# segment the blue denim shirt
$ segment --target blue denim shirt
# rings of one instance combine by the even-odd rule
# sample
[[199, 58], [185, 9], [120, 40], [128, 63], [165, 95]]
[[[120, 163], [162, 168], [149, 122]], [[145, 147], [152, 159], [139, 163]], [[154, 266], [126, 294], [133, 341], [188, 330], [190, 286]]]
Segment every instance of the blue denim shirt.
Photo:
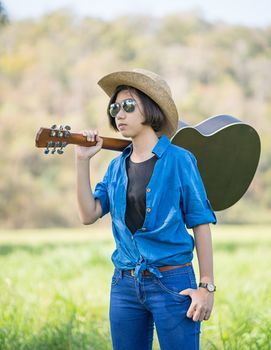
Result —
[[194, 241], [193, 237], [186, 230], [200, 224], [212, 223], [216, 224], [217, 220], [209, 202], [197, 165], [196, 157], [189, 151], [172, 144], [166, 135], [162, 135], [152, 151], [158, 158], [155, 165], [152, 176], [146, 190], [146, 213], [143, 227], [132, 234], [125, 223], [126, 193], [128, 180], [126, 170], [126, 158], [132, 153], [132, 143], [119, 156], [112, 160], [102, 181], [95, 186], [94, 198], [99, 198], [102, 209], [102, 216], [110, 212], [112, 219], [112, 226], [116, 249], [112, 255], [112, 261], [117, 269], [135, 269], [135, 276], [140, 282], [143, 270], [148, 270], [158, 277], [163, 277], [157, 267], [168, 265], [177, 265], [191, 262], [193, 257]]

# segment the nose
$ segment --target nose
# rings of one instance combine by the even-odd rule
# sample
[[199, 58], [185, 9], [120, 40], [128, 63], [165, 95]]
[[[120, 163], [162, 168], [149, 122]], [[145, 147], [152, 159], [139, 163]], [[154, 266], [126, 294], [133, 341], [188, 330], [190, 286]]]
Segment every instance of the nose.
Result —
[[116, 119], [122, 119], [126, 116], [125, 113], [122, 108], [121, 108], [117, 115], [116, 114]]

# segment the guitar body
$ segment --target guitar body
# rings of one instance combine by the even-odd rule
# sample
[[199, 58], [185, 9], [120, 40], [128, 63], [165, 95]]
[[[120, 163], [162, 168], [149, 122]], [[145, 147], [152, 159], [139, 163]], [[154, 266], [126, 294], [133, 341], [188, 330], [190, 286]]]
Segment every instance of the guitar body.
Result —
[[208, 197], [215, 211], [223, 210], [231, 206], [239, 200], [247, 190], [255, 174], [259, 161], [260, 153], [261, 149], [259, 136], [255, 129], [232, 116], [228, 115], [219, 115], [209, 118], [193, 127], [181, 122], [179, 124], [179, 129], [172, 139], [171, 142], [192, 152], [197, 159], [198, 168], [199, 168]]

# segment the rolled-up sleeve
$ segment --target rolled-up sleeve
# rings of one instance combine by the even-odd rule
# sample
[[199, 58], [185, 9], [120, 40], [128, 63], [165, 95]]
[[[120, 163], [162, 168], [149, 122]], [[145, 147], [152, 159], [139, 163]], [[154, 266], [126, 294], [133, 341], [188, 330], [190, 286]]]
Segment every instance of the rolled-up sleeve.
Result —
[[217, 224], [217, 219], [211, 205], [206, 193], [202, 179], [197, 166], [197, 161], [195, 157], [192, 153], [188, 152], [186, 157], [186, 161], [182, 165], [182, 197], [181, 206], [183, 211], [184, 219], [187, 228], [192, 228], [198, 225], [210, 223]]
[[101, 217], [102, 217], [107, 214], [110, 210], [109, 198], [108, 193], [109, 171], [109, 166], [107, 170], [107, 171], [102, 181], [96, 184], [95, 190], [93, 194], [94, 198], [100, 200], [100, 202], [102, 209], [102, 213]]

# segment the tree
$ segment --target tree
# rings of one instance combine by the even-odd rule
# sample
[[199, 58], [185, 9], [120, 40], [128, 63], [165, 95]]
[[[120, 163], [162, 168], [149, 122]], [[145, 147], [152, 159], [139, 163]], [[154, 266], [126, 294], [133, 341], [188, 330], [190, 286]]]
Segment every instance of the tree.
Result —
[[7, 23], [8, 21], [8, 16], [6, 11], [1, 1], [0, 2], [0, 25], [3, 25]]

